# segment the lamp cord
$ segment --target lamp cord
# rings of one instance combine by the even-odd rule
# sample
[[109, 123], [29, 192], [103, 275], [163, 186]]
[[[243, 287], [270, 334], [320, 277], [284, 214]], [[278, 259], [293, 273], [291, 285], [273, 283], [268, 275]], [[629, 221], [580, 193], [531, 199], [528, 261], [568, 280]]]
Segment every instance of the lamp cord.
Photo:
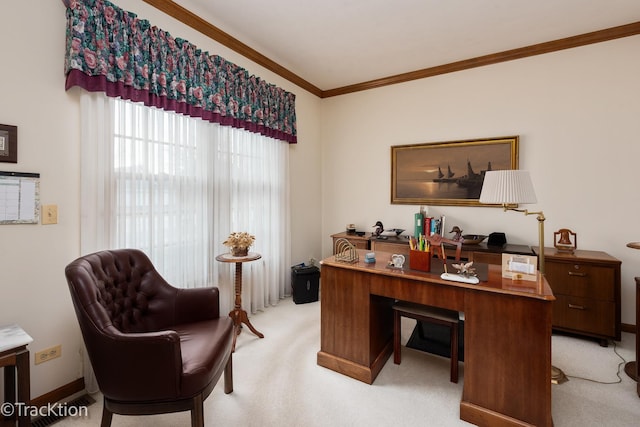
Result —
[[617, 381], [609, 382], [605, 382], [592, 379], [583, 377], [570, 375], [565, 373], [568, 378], [578, 379], [595, 383], [606, 385], [610, 385], [617, 384], [622, 382], [622, 378], [620, 374], [622, 366], [626, 365], [626, 360], [618, 353], [617, 348], [615, 341], [611, 341], [613, 344], [613, 349], [615, 354], [619, 357], [621, 361], [618, 365], [616, 375], [619, 379]]

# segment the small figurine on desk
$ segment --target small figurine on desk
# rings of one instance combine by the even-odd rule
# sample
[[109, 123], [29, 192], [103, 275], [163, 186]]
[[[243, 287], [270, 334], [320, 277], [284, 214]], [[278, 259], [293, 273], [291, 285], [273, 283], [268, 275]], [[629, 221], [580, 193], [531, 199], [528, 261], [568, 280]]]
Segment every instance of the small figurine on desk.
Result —
[[472, 262], [456, 264], [452, 264], [452, 266], [458, 270], [457, 274], [469, 278], [467, 277], [472, 277], [476, 276], [476, 273], [475, 268], [472, 267], [474, 261], [470, 261]]

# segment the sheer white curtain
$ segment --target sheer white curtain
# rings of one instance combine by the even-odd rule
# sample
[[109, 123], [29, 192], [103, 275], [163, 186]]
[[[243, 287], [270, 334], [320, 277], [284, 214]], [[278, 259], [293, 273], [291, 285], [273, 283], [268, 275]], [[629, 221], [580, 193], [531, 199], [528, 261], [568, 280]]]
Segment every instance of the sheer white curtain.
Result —
[[[103, 249], [129, 247], [143, 250], [168, 282], [179, 287], [219, 286], [221, 293], [221, 312], [228, 312], [234, 307], [233, 264], [215, 262], [215, 255], [229, 251], [221, 244], [231, 231], [246, 231], [257, 237], [251, 251], [262, 254], [261, 260], [243, 264], [243, 308], [253, 313], [277, 302], [290, 293], [289, 144], [253, 133], [109, 97], [103, 94], [83, 91], [81, 95], [81, 253], [85, 254]], [[84, 374], [89, 389], [91, 375]]]

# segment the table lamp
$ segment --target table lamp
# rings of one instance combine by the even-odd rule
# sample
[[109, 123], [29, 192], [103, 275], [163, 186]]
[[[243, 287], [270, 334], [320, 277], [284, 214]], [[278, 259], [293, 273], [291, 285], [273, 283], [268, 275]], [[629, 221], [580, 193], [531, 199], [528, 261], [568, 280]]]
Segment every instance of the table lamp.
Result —
[[510, 210], [523, 213], [526, 215], [537, 215], [539, 227], [539, 272], [544, 275], [544, 224], [545, 218], [542, 211], [536, 212], [530, 212], [524, 209], [519, 209], [515, 206], [522, 204], [537, 203], [535, 192], [528, 171], [518, 170], [496, 170], [496, 171], [486, 171], [479, 201], [480, 203], [487, 204], [497, 204], [502, 206], [505, 211]]
[[[537, 215], [539, 227], [539, 271], [544, 276], [544, 224], [545, 218], [542, 211], [536, 212], [532, 212], [514, 207], [520, 204], [528, 204], [537, 202], [535, 192], [528, 171], [518, 170], [499, 170], [495, 171], [486, 171], [479, 202], [485, 204], [497, 204], [502, 205], [504, 211], [511, 210], [518, 212], [522, 212], [526, 215]], [[552, 365], [551, 372], [551, 381], [555, 384], [560, 384], [568, 380], [566, 376], [562, 370]]]

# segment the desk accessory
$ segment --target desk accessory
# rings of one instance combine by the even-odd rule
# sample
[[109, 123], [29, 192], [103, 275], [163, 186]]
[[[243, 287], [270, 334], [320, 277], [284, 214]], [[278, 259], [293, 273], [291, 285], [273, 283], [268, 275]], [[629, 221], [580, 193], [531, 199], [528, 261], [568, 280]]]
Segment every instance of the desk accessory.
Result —
[[[475, 272], [475, 268], [472, 269], [473, 261], [467, 263], [453, 264], [451, 265], [459, 271], [455, 274], [447, 272], [447, 267], [446, 258], [444, 258], [443, 263], [444, 273], [442, 273], [440, 277], [444, 280], [454, 281], [459, 282], [466, 283], [475, 284], [479, 283], [479, 279]], [[443, 252], [444, 254], [444, 247]]]
[[375, 253], [373, 252], [368, 252], [370, 253], [366, 253], [365, 256], [364, 262], [367, 263], [374, 263], [376, 262]]
[[477, 276], [472, 276], [466, 277], [458, 274], [448, 273], [442, 273], [440, 277], [444, 280], [453, 281], [472, 284], [478, 284], [479, 280]]
[[432, 254], [429, 241], [425, 237], [424, 235], [420, 235], [417, 239], [409, 236], [409, 244], [410, 248], [409, 259], [409, 263], [410, 269], [427, 272], [431, 271], [431, 260]]
[[515, 280], [537, 281], [537, 257], [533, 256], [508, 254], [509, 253], [502, 253], [502, 277]]
[[404, 255], [400, 254], [393, 254], [390, 261], [390, 266], [401, 269], [405, 263], [405, 259]]
[[358, 261], [359, 257], [355, 246], [348, 241], [346, 238], [341, 238], [336, 240], [334, 247], [334, 251], [335, 255], [334, 257], [336, 261], [348, 263], [354, 263]]

